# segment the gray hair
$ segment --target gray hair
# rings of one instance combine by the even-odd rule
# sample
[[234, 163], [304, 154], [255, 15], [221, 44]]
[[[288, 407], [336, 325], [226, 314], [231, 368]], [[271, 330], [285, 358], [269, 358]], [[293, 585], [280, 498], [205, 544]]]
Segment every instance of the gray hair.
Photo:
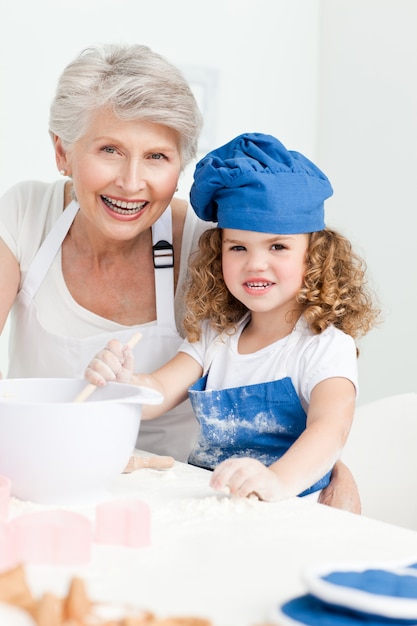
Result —
[[100, 47], [87, 48], [65, 68], [59, 79], [56, 94], [50, 107], [49, 132], [53, 135], [59, 136], [65, 148], [69, 148], [80, 139], [87, 130], [91, 114], [101, 108], [110, 108], [117, 117], [126, 120], [143, 120], [164, 125], [173, 129], [179, 134], [182, 164], [184, 168], [197, 154], [198, 140], [202, 125], [202, 117], [191, 89], [181, 71], [160, 55], [143, 45], [128, 45], [106, 44]]

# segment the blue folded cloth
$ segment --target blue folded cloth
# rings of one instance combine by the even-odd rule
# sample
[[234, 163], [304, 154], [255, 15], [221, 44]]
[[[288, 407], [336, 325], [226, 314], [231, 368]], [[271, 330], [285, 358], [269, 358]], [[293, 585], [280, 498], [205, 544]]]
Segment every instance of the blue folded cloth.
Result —
[[321, 601], [309, 593], [291, 600], [285, 603], [279, 608], [276, 616], [277, 622], [282, 626], [298, 625], [307, 626], [395, 626], [417, 626], [417, 620], [403, 620], [395, 619], [353, 611], [343, 607], [331, 605]]
[[365, 624], [369, 626], [417, 626], [417, 562], [408, 563], [383, 565], [377, 564], [322, 566], [311, 568], [304, 573], [304, 581], [307, 587], [307, 594], [284, 603], [278, 611], [281, 624], [298, 624], [308, 626], [352, 626], [356, 624]]

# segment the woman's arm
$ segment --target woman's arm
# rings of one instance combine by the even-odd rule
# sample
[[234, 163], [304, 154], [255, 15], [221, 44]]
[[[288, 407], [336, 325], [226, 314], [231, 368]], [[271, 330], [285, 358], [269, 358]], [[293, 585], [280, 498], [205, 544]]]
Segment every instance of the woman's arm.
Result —
[[255, 493], [263, 500], [278, 500], [297, 495], [305, 490], [330, 471], [340, 456], [351, 426], [354, 413], [356, 394], [354, 385], [347, 378], [330, 378], [321, 382], [313, 389], [307, 419], [306, 429], [282, 457], [268, 468], [254, 459], [229, 459], [218, 466], [213, 473], [210, 485], [216, 489], [229, 488], [231, 492], [243, 496]]
[[160, 392], [164, 398], [163, 403], [156, 405], [144, 405], [142, 411], [142, 419], [146, 420], [158, 417], [187, 399], [189, 386], [196, 382], [202, 374], [202, 368], [195, 359], [183, 352], [179, 352], [166, 364], [151, 374], [134, 373], [134, 358], [131, 348], [127, 345], [123, 346], [118, 340], [111, 340], [102, 351], [100, 351], [90, 363], [85, 372], [85, 377], [89, 382], [98, 386], [104, 386], [108, 380], [148, 387]]
[[[20, 281], [20, 268], [17, 260], [4, 241], [0, 238], [0, 297], [0, 335], [3, 330], [11, 308], [18, 292]], [[0, 371], [0, 379], [2, 375]]]
[[332, 470], [331, 480], [328, 486], [321, 491], [318, 501], [320, 503], [347, 511], [352, 513], [361, 514], [361, 503], [359, 491], [353, 475], [347, 466], [339, 459]]
[[0, 333], [2, 332], [11, 308], [17, 295], [20, 282], [20, 268], [17, 260], [9, 248], [0, 237], [0, 265], [1, 269], [0, 274]]

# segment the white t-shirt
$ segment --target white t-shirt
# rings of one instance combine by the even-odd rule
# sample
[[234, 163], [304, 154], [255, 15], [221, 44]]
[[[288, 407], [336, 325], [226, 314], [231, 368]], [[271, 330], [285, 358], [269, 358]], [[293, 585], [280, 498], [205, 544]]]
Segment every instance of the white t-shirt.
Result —
[[320, 382], [330, 377], [342, 377], [351, 380], [357, 390], [358, 380], [356, 346], [352, 337], [333, 326], [329, 327], [320, 334], [313, 334], [302, 316], [295, 327], [302, 330], [300, 339], [289, 354], [284, 373], [282, 369], [280, 359], [289, 336], [283, 338], [262, 349], [250, 354], [239, 354], [238, 349], [239, 337], [248, 320], [246, 315], [238, 325], [236, 333], [224, 337], [224, 341], [217, 342], [217, 347], [213, 350], [213, 342], [219, 335], [209, 324], [204, 322], [202, 336], [198, 342], [191, 343], [185, 340], [179, 350], [192, 356], [205, 370], [208, 366], [207, 355], [211, 353], [213, 357], [208, 373], [206, 389], [222, 389], [273, 381], [286, 376], [290, 377], [304, 410], [308, 411], [312, 389]]

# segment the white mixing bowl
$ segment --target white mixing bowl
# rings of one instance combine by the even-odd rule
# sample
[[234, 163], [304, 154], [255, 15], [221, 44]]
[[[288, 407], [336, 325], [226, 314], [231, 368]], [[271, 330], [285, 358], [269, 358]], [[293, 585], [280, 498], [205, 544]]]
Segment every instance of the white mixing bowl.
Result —
[[9, 477], [12, 483], [12, 495], [20, 499], [47, 504], [78, 504], [96, 502], [104, 498], [112, 482], [124, 469], [134, 449], [140, 425], [142, 404], [159, 404], [162, 400], [161, 394], [146, 388], [117, 383], [108, 383], [105, 387], [96, 389], [89, 399], [81, 403], [74, 403], [73, 399], [87, 384], [85, 380], [42, 378], [0, 379], [0, 474]]

